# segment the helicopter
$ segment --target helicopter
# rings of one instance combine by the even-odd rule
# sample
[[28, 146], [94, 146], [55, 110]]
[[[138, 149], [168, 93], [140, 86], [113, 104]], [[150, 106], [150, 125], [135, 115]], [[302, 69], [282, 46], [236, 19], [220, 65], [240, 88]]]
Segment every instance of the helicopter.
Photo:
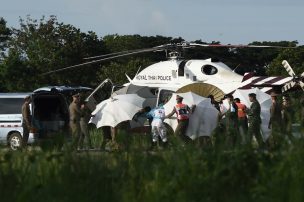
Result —
[[[229, 94], [233, 92], [237, 89], [248, 89], [254, 87], [259, 87], [263, 92], [269, 93], [274, 90], [278, 92], [285, 92], [298, 86], [304, 90], [304, 72], [297, 77], [287, 61], [283, 61], [283, 66], [291, 77], [279, 77], [255, 76], [251, 73], [246, 73], [243, 76], [237, 73], [221, 61], [213, 58], [205, 59], [194, 59], [186, 60], [181, 55], [182, 50], [198, 47], [215, 47], [238, 48], [296, 48], [294, 47], [288, 47], [252, 45], [232, 45], [210, 44], [202, 44], [196, 43], [183, 42], [179, 43], [162, 45], [151, 48], [132, 50], [85, 58], [83, 58], [90, 61], [44, 73], [48, 74], [66, 70], [117, 58], [141, 53], [163, 51], [168, 52], [168, 60], [155, 63], [137, 72], [133, 78], [125, 74], [129, 82], [122, 86], [126, 88], [131, 85], [135, 86], [148, 87], [155, 96], [160, 97], [161, 91], [169, 92], [181, 92], [192, 91], [198, 94], [206, 97], [212, 94], [216, 100], [220, 100], [225, 94]], [[91, 98], [98, 89], [103, 87], [108, 81], [113, 85], [110, 79], [107, 79], [99, 85], [87, 99]]]

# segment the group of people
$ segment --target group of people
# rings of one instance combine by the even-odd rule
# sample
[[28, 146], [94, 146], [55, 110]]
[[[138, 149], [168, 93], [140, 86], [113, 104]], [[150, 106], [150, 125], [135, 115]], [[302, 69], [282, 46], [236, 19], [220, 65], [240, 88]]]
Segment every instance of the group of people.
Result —
[[285, 136], [282, 136], [285, 134], [289, 140], [289, 141], [293, 142], [292, 129], [292, 125], [294, 112], [291, 103], [290, 99], [287, 95], [282, 97], [282, 101], [281, 103], [278, 99], [278, 95], [275, 93], [271, 93], [271, 96], [272, 104], [270, 108], [270, 118], [268, 126], [269, 129], [271, 129], [271, 135], [269, 141], [270, 145], [274, 147], [280, 146], [280, 143], [284, 141]]
[[166, 101], [162, 102], [156, 107], [152, 109], [150, 107], [146, 107], [139, 111], [139, 115], [142, 114], [148, 119], [151, 127], [152, 141], [151, 146], [151, 150], [156, 149], [159, 138], [161, 139], [161, 143], [164, 148], [166, 148], [168, 144], [167, 132], [164, 124], [164, 120], [171, 117], [176, 114], [178, 124], [176, 129], [174, 133], [176, 137], [178, 137], [182, 140], [184, 144], [186, 144], [192, 141], [186, 134], [187, 129], [189, 124], [189, 115], [195, 110], [195, 104], [190, 107], [186, 104], [183, 103], [183, 97], [178, 95], [176, 97], [176, 104], [170, 113], [166, 115], [165, 110], [163, 106]]
[[[69, 125], [73, 141], [72, 146], [78, 149], [82, 149], [84, 145], [84, 139], [87, 139], [88, 145], [89, 148], [93, 148], [92, 145], [88, 129], [88, 124], [91, 114], [90, 109], [86, 106], [86, 102], [81, 102], [79, 93], [72, 95], [72, 101], [69, 106], [69, 116], [70, 118]], [[26, 96], [23, 103], [21, 111], [22, 111], [22, 120], [23, 118], [22, 125], [23, 130], [22, 143], [23, 148], [27, 145], [30, 131], [34, 128], [31, 114], [30, 105], [32, 101], [30, 96]]]
[[[225, 95], [221, 102], [218, 103], [214, 100], [213, 95], [209, 96], [213, 105], [219, 112], [218, 128], [217, 133], [215, 139], [215, 144], [226, 142], [228, 146], [234, 146], [238, 144], [251, 144], [252, 138], [255, 137], [259, 145], [264, 145], [263, 140], [260, 131], [261, 120], [260, 116], [261, 112], [261, 108], [255, 93], [248, 94], [251, 105], [248, 109], [245, 104], [241, 103], [240, 98], [234, 98], [231, 94]], [[225, 99], [227, 103], [224, 103]]]
[[262, 136], [261, 131], [261, 108], [260, 104], [256, 98], [256, 94], [252, 93], [249, 94], [249, 99], [251, 103], [250, 109], [240, 102], [239, 98], [234, 99], [232, 95], [225, 95], [224, 100], [227, 99], [229, 107], [225, 107], [223, 103], [218, 103], [213, 100], [211, 95], [211, 102], [219, 111], [219, 124], [222, 129], [222, 137], [216, 137], [219, 139], [224, 139], [228, 144], [233, 146], [237, 144], [251, 144], [254, 136], [260, 147], [270, 149], [279, 147], [285, 140], [293, 142], [292, 130], [293, 114], [293, 110], [289, 96], [283, 96], [282, 102], [279, 102], [277, 93], [271, 92], [271, 98], [272, 103], [269, 110], [270, 116], [268, 127], [272, 132], [268, 138]]
[[[233, 146], [237, 144], [250, 144], [254, 136], [260, 147], [277, 147], [286, 137], [282, 134], [286, 134], [290, 141], [293, 141], [292, 130], [293, 112], [289, 96], [283, 96], [282, 103], [278, 101], [278, 94], [271, 93], [272, 103], [270, 109], [270, 118], [268, 126], [271, 131], [271, 136], [264, 142], [261, 132], [261, 107], [257, 99], [255, 93], [249, 93], [249, 99], [252, 105], [248, 109], [246, 105], [242, 104], [239, 98], [235, 98], [230, 94], [224, 96], [223, 100], [227, 100], [228, 104], [228, 109], [223, 102], [216, 102], [212, 95], [209, 96], [211, 103], [219, 112], [219, 127], [222, 130], [217, 135], [216, 139]], [[189, 115], [195, 111], [195, 104], [190, 107], [183, 103], [183, 97], [176, 95], [176, 103], [170, 114], [165, 114], [164, 103], [152, 109], [148, 106], [139, 112], [143, 114], [150, 120], [152, 139], [151, 147], [155, 148], [160, 137], [163, 147], [167, 147], [168, 143], [167, 131], [164, 124], [164, 120], [176, 114], [178, 124], [174, 134], [178, 137], [186, 144], [193, 141], [186, 135], [187, 128], [189, 124]], [[80, 95], [79, 93], [72, 95], [73, 99], [69, 106], [69, 115], [70, 119], [69, 124], [73, 140], [73, 148], [82, 149], [84, 145], [84, 139], [87, 138], [88, 147], [92, 148], [91, 139], [88, 130], [88, 124], [91, 114], [85, 102], [81, 102]], [[31, 122], [30, 107], [31, 99], [28, 95], [22, 107], [23, 123], [23, 128], [24, 132], [23, 139], [23, 144], [26, 145], [29, 136], [29, 132], [32, 127]], [[113, 136], [116, 132], [116, 128], [105, 128], [110, 130], [104, 132], [104, 139], [113, 140]], [[304, 127], [304, 98], [301, 102], [302, 108], [302, 124]]]
[[[218, 140], [230, 146], [234, 146], [239, 144], [248, 145], [252, 145], [253, 136], [261, 148], [272, 148], [280, 142], [277, 137], [281, 137], [285, 131], [291, 139], [292, 110], [289, 97], [284, 96], [282, 106], [277, 101], [277, 95], [273, 93], [271, 95], [273, 101], [270, 110], [269, 128], [272, 130], [271, 137], [266, 140], [263, 137], [261, 133], [261, 107], [255, 93], [248, 94], [251, 104], [248, 109], [245, 104], [243, 104], [239, 98], [235, 98], [230, 94], [224, 96], [223, 100], [226, 100], [228, 104], [228, 109], [223, 102], [216, 102], [213, 96], [211, 94], [209, 97], [213, 106], [219, 111], [219, 118], [218, 120], [220, 131], [217, 130], [215, 144], [217, 144]], [[158, 142], [164, 147], [168, 146], [168, 140], [166, 128], [164, 124], [164, 120], [176, 114], [178, 124], [174, 133], [175, 136], [180, 138], [185, 145], [194, 141], [186, 135], [186, 133], [189, 123], [189, 117], [194, 111], [196, 106], [194, 104], [190, 107], [186, 104], [183, 103], [183, 97], [176, 95], [176, 103], [170, 114], [165, 114], [165, 110], [163, 106], [166, 103], [161, 103], [155, 108], [146, 107], [138, 112], [140, 115], [144, 115], [149, 121], [151, 128], [151, 149], [157, 148]], [[281, 128], [280, 133], [277, 133], [278, 128]], [[283, 120], [280, 122], [277, 120]]]

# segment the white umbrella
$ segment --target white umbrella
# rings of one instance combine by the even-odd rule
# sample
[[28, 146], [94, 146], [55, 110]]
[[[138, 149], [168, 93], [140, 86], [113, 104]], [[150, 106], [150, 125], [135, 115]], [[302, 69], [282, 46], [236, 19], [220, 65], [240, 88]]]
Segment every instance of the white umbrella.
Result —
[[92, 113], [93, 117], [91, 118], [90, 123], [94, 123], [95, 124], [97, 128], [104, 126], [110, 126], [114, 127], [118, 124], [124, 121], [131, 120], [136, 113], [143, 107], [144, 98], [141, 97], [135, 94], [126, 94], [122, 95], [117, 95], [113, 97], [103, 101], [97, 105], [95, 110]]
[[261, 130], [264, 142], [265, 141], [266, 141], [270, 134], [271, 130], [269, 128], [268, 130], [268, 125], [270, 117], [271, 97], [271, 96], [265, 93], [257, 88], [253, 88], [255, 89], [244, 89], [246, 90], [237, 89], [233, 94], [234, 98], [238, 98], [242, 101], [240, 102], [244, 104], [248, 107], [246, 108], [250, 108], [251, 104], [250, 100], [249, 102], [249, 96], [247, 96], [251, 93], [255, 93], [256, 95], [256, 97], [259, 102], [261, 106], [261, 122], [262, 120], [261, 126]]
[[145, 98], [145, 100], [143, 104], [144, 107], [149, 106], [154, 106], [156, 105], [157, 97], [157, 93], [152, 93], [151, 88], [150, 88], [147, 86], [139, 86], [131, 84], [129, 84], [129, 85], [122, 88], [114, 92], [113, 91], [113, 96], [123, 94], [136, 94], [141, 97], [144, 98]]
[[[217, 125], [218, 115], [218, 110], [211, 104], [211, 100], [209, 98], [205, 98], [196, 94], [191, 92], [185, 93], [173, 93], [173, 96], [171, 98], [164, 106], [166, 114], [169, 114], [173, 109], [176, 104], [176, 95], [179, 95], [183, 97], [183, 103], [188, 105], [190, 107], [194, 104], [197, 106], [193, 114], [190, 115], [189, 124], [186, 134], [188, 136], [192, 139], [202, 136], [210, 136], [213, 131]], [[177, 126], [176, 115], [172, 118], [164, 120], [171, 126], [174, 131]]]

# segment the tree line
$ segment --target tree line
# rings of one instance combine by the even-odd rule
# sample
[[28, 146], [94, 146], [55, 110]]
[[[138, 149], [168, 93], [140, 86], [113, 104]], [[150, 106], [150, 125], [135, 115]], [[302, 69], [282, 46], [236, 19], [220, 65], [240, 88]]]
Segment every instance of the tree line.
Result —
[[[24, 19], [20, 18], [20, 27], [16, 28], [9, 28], [4, 18], [0, 17], [0, 92], [7, 92], [30, 91], [42, 86], [51, 85], [80, 85], [84, 86], [95, 87], [106, 78], [110, 78], [115, 83], [122, 84], [128, 82], [125, 73], [133, 77], [140, 67], [143, 68], [156, 62], [166, 60], [166, 54], [163, 52], [153, 52], [134, 55], [102, 62], [47, 75], [42, 75], [43, 73], [61, 68], [86, 62], [84, 58], [97, 55], [101, 55], [130, 50], [148, 48], [170, 43], [178, 43], [184, 41], [182, 37], [175, 38], [171, 37], [159, 36], [121, 35], [116, 34], [103, 36], [98, 36], [95, 32], [91, 31], [85, 33], [72, 25], [59, 22], [55, 16], [43, 17], [39, 20], [33, 19], [29, 16]], [[298, 75], [304, 71], [304, 47], [298, 45], [298, 41], [260, 42], [254, 41], [248, 45], [267, 45], [293, 47], [299, 46], [295, 49], [261, 48], [211, 48], [203, 47], [186, 50], [184, 54], [185, 59], [197, 59], [218, 58], [233, 69], [237, 67], [236, 72], [242, 75], [246, 72], [254, 72], [258, 75], [269, 75], [273, 76], [282, 75], [286, 76], [288, 75], [281, 65], [282, 60], [287, 59]], [[200, 39], [192, 42], [207, 44]], [[220, 41], [212, 41], [211, 44], [220, 44]]]

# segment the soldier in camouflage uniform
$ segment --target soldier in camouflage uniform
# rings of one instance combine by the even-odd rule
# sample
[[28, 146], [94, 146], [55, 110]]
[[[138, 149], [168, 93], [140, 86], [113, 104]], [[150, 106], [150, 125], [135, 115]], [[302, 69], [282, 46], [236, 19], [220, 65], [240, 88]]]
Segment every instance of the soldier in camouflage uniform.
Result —
[[23, 119], [22, 123], [23, 131], [22, 146], [25, 147], [27, 145], [29, 136], [29, 133], [32, 126], [32, 120], [31, 122], [32, 116], [31, 118], [30, 108], [31, 98], [30, 96], [26, 96], [24, 100], [24, 104], [22, 106], [22, 117]]
[[254, 135], [259, 145], [259, 147], [264, 147], [264, 144], [260, 130], [261, 120], [260, 116], [261, 112], [261, 108], [259, 103], [256, 98], [256, 94], [254, 93], [250, 93], [249, 95], [249, 99], [252, 103], [250, 107], [247, 111], [248, 119], [248, 144], [252, 145], [251, 144], [251, 142]]
[[271, 96], [272, 104], [270, 108], [270, 118], [268, 126], [269, 129], [271, 129], [271, 136], [269, 140], [270, 145], [274, 147], [279, 146], [279, 145], [282, 141], [282, 113], [281, 115], [282, 108], [281, 103], [278, 102], [277, 94], [273, 92], [272, 91]]
[[80, 140], [81, 132], [80, 125], [81, 111], [79, 103], [80, 99], [80, 95], [79, 94], [75, 94], [72, 96], [73, 100], [69, 106], [70, 123], [69, 123], [71, 131], [73, 142], [73, 146], [74, 148], [80, 146]]
[[238, 108], [233, 99], [233, 96], [230, 94], [226, 95], [225, 96], [225, 97], [228, 101], [229, 107], [225, 113], [221, 114], [221, 116], [225, 116], [225, 121], [226, 131], [226, 137], [227, 145], [232, 147], [236, 145], [237, 140], [239, 140], [238, 121], [238, 117], [237, 112], [238, 114]]

